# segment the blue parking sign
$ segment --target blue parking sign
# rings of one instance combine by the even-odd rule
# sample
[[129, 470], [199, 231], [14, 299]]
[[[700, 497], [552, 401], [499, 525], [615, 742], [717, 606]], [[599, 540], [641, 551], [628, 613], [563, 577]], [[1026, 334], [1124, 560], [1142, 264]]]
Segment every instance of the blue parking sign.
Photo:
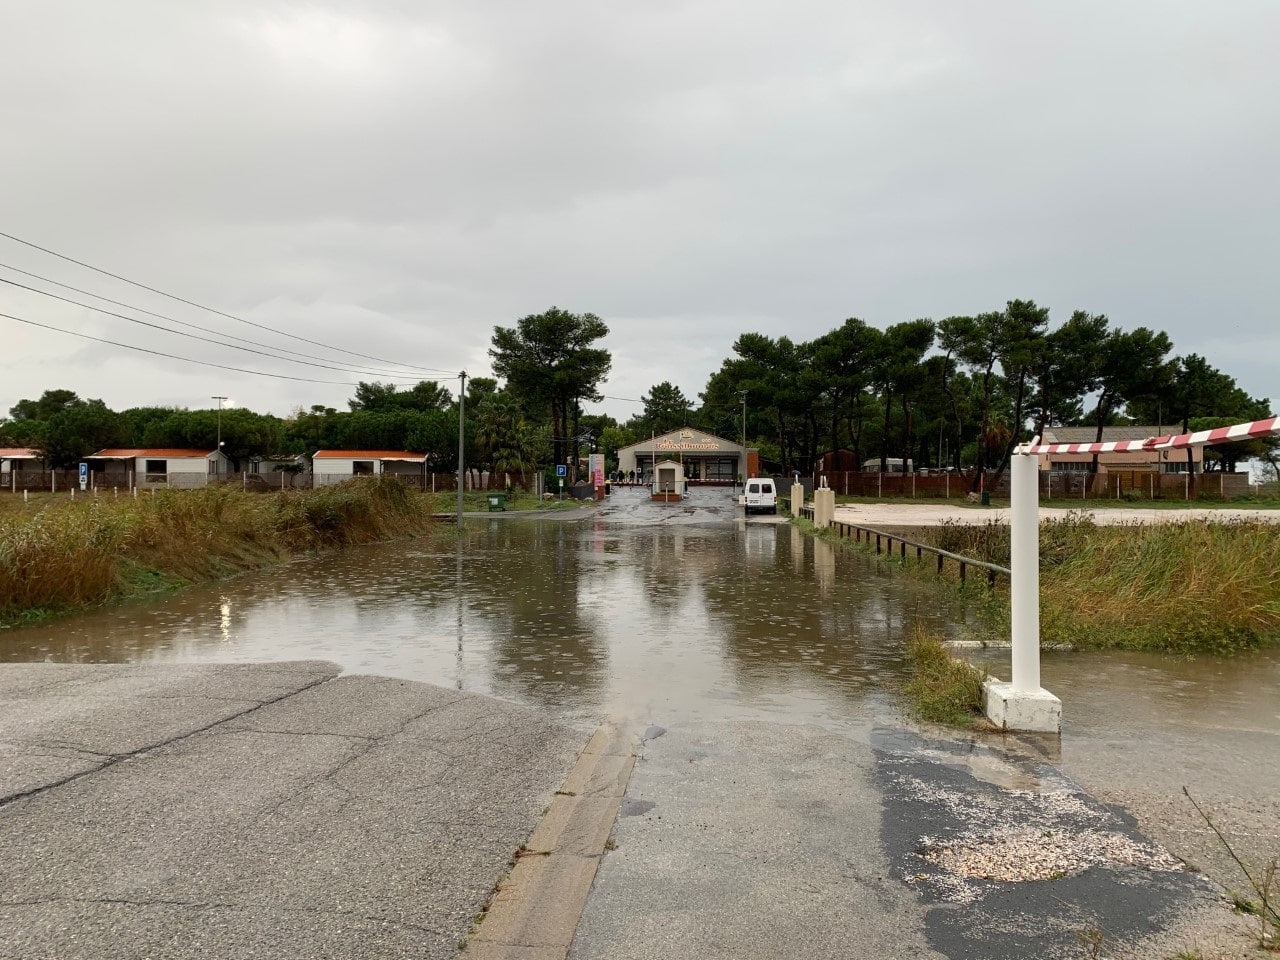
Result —
[[563, 477], [567, 476], [567, 465], [563, 464], [556, 464], [556, 473], [557, 477]]
[[85, 462], [81, 462], [79, 465], [79, 484], [82, 491], [87, 489], [89, 474], [89, 465]]

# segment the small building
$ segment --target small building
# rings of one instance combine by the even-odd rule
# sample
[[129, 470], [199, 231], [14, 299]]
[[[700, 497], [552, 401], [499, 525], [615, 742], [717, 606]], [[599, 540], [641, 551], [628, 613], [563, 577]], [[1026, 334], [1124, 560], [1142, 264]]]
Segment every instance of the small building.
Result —
[[249, 473], [257, 475], [264, 475], [282, 472], [294, 474], [308, 472], [310, 465], [304, 454], [272, 454], [271, 455], [251, 457], [249, 461]]
[[841, 448], [828, 451], [820, 455], [815, 464], [815, 474], [843, 472], [859, 472], [861, 468], [855, 452], [846, 448]]
[[99, 451], [86, 458], [92, 472], [94, 485], [128, 487], [154, 485], [189, 488], [206, 486], [211, 477], [216, 479], [227, 474], [228, 458], [219, 450], [168, 448], [111, 448]]
[[617, 452], [618, 469], [624, 476], [634, 470], [640, 477], [653, 481], [655, 466], [661, 461], [671, 462], [672, 455], [677, 456], [685, 478], [693, 482], [732, 484], [740, 477], [755, 476], [759, 469], [758, 451], [703, 431], [686, 427], [672, 432], [620, 448]]
[[18, 475], [23, 473], [42, 472], [44, 467], [42, 455], [39, 451], [27, 448], [0, 448], [0, 474], [12, 480]]
[[[905, 474], [914, 472], [914, 460], [889, 457], [884, 459], [883, 463], [885, 468], [883, 472], [894, 474]], [[864, 461], [862, 468], [863, 472], [880, 473], [882, 464], [881, 458], [872, 458]]]
[[359, 476], [373, 476], [394, 475], [412, 484], [421, 484], [425, 477], [427, 455], [422, 453], [402, 451], [368, 450], [321, 450], [312, 455], [314, 486], [334, 485]]
[[682, 464], [678, 461], [664, 460], [654, 464], [651, 500], [663, 502], [678, 502], [685, 496], [687, 485]]
[[[1186, 473], [1190, 462], [1190, 473], [1202, 473], [1204, 448], [1197, 446], [1178, 450], [1133, 450], [1121, 452], [1106, 452], [1097, 454], [1099, 474], [1118, 471], [1135, 472]], [[1179, 427], [1139, 425], [1135, 426], [1112, 426], [1103, 428], [1102, 442], [1135, 441], [1182, 432]], [[1087, 473], [1091, 470], [1094, 457], [1092, 453], [1057, 453], [1040, 457], [1042, 471]], [[1088, 444], [1097, 442], [1097, 427], [1046, 427], [1042, 440], [1043, 444]], [[1188, 461], [1188, 448], [1192, 454]]]

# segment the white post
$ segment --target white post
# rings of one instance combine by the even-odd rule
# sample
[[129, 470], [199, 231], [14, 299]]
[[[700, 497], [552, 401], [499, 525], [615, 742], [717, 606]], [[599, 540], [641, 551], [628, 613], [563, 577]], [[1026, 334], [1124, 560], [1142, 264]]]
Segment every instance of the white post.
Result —
[[990, 677], [984, 684], [987, 717], [1002, 730], [1020, 730], [1056, 734], [1061, 731], [1061, 701], [1040, 686], [1039, 635], [1039, 557], [1038, 454], [1016, 453], [1012, 458], [1010, 478], [1011, 494], [1011, 682], [1006, 684]]
[[1039, 640], [1039, 511], [1037, 479], [1039, 456], [1014, 454], [1011, 465], [1011, 572], [1012, 685], [1015, 692], [1028, 693], [1040, 689]]

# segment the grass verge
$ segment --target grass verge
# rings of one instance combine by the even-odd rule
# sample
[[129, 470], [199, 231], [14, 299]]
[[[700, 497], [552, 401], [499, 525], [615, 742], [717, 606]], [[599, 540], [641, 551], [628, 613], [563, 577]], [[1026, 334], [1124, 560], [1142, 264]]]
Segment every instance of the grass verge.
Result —
[[912, 675], [905, 688], [914, 715], [920, 720], [968, 727], [984, 715], [982, 686], [987, 674], [966, 662], [952, 657], [939, 637], [917, 627], [907, 641], [907, 655]]
[[[1240, 520], [1193, 520], [1170, 523], [1099, 526], [1086, 515], [1074, 514], [1041, 525], [1041, 634], [1043, 643], [1106, 648], [1142, 649], [1181, 653], [1231, 653], [1275, 643], [1280, 637], [1280, 532], [1273, 524]], [[1002, 524], [946, 524], [920, 532], [921, 538], [945, 549], [1002, 564], [1009, 564], [1009, 527]]]
[[8, 511], [0, 515], [0, 626], [8, 626], [123, 597], [142, 595], [275, 563], [293, 555], [421, 533], [431, 525], [434, 498], [415, 493], [393, 478], [361, 478], [334, 487], [267, 494], [243, 492], [229, 486], [187, 491], [164, 490], [134, 498], [84, 498], [50, 501], [32, 512]]

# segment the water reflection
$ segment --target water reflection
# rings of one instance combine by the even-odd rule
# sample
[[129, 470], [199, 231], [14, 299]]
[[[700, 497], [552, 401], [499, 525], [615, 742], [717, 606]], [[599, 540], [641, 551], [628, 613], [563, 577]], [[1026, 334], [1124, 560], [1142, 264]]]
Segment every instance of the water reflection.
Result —
[[832, 723], [866, 714], [869, 704], [883, 703], [885, 682], [901, 673], [900, 638], [908, 623], [924, 618], [947, 630], [964, 612], [926, 584], [884, 574], [866, 560], [802, 535], [793, 526], [735, 521], [707, 512], [682, 512], [680, 523], [612, 523], [605, 516], [582, 522], [493, 519], [425, 541], [383, 545], [298, 562], [151, 602], [125, 605], [1, 636], [0, 657], [6, 660], [92, 661], [329, 659], [352, 671], [407, 677], [496, 695], [553, 709], [563, 715], [741, 715], [764, 709]]
[[[904, 575], [874, 558], [805, 536], [793, 526], [743, 520], [696, 505], [643, 524], [637, 512], [619, 523], [606, 514], [581, 522], [521, 519], [483, 520], [429, 539], [370, 547], [296, 562], [148, 603], [135, 603], [0, 635], [0, 659], [84, 662], [327, 659], [354, 671], [416, 679], [533, 704], [571, 718], [612, 717], [670, 722], [680, 718], [754, 717], [861, 726], [896, 709], [893, 689], [903, 676], [902, 640], [916, 622], [953, 634], [967, 615], [959, 600], [927, 579]], [[1182, 737], [1188, 729], [1249, 733], [1280, 727], [1280, 654], [1272, 652], [1232, 661], [1189, 661], [1129, 654], [1048, 655], [1044, 665], [1045, 684], [1068, 704], [1068, 728], [1107, 737], [1115, 727], [1090, 719], [1126, 712], [1120, 730]], [[996, 658], [994, 672], [1007, 674], [1007, 665]]]

